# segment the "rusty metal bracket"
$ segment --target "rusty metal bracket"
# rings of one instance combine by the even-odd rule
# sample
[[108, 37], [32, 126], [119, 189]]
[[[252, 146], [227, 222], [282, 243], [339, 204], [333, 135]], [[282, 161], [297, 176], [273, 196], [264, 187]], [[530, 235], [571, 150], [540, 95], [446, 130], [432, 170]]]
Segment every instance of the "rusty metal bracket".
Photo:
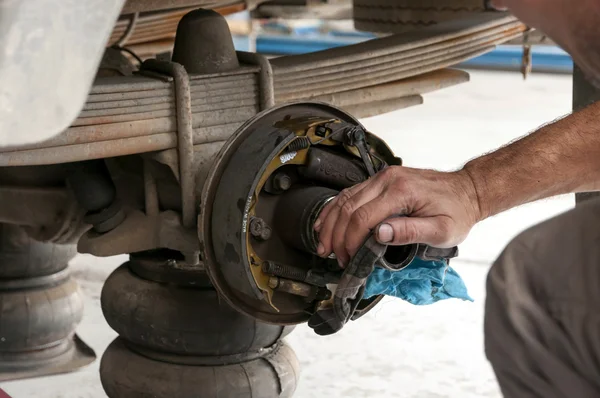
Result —
[[275, 105], [275, 93], [273, 79], [273, 70], [271, 64], [266, 56], [254, 53], [238, 51], [236, 52], [239, 63], [260, 66], [259, 79], [259, 87], [260, 109], [261, 111], [272, 107]]
[[[166, 211], [154, 216], [149, 216], [138, 210], [131, 210], [124, 222], [108, 233], [100, 234], [90, 231], [78, 241], [78, 252], [87, 253], [100, 257], [104, 257], [128, 253], [134, 253], [146, 251], [158, 248], [166, 248], [185, 253], [199, 252], [199, 244], [196, 232], [183, 227], [179, 215], [173, 211]], [[186, 264], [191, 265], [197, 265], [191, 262], [186, 258]]]
[[153, 59], [145, 61], [140, 68], [142, 74], [146, 71], [165, 74], [173, 77], [175, 90], [176, 104], [177, 133], [178, 141], [177, 146], [182, 203], [182, 223], [184, 228], [193, 229], [196, 225], [196, 214], [194, 180], [194, 174], [193, 167], [194, 163], [193, 144], [193, 133], [190, 84], [189, 76], [184, 67], [180, 64], [172, 62], [160, 61]]

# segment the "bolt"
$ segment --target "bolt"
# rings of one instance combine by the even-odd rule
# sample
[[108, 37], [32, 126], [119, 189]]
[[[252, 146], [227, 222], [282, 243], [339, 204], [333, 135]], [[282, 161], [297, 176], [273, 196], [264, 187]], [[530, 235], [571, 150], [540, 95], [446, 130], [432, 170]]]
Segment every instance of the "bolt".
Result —
[[270, 239], [272, 235], [272, 229], [267, 225], [266, 224], [260, 236], [261, 240], [265, 241]]
[[253, 236], [257, 237], [261, 235], [264, 223], [262, 219], [257, 217], [253, 217], [250, 222], [250, 231]]
[[168, 259], [167, 262], [167, 266], [171, 267], [172, 268], [177, 268], [178, 265], [176, 260], [174, 259]]
[[270, 277], [268, 281], [268, 285], [271, 289], [275, 289], [278, 287], [280, 279], [277, 277], [273, 276], [271, 277]]
[[346, 144], [352, 146], [356, 146], [358, 142], [365, 140], [365, 136], [364, 132], [361, 128], [354, 126], [345, 131], [344, 136], [345, 134], [345, 140]]
[[250, 222], [250, 231], [251, 235], [257, 239], [262, 240], [267, 240], [271, 238], [272, 232], [271, 228], [266, 223], [262, 218], [257, 217], [253, 217]]
[[273, 179], [273, 183], [274, 187], [278, 190], [284, 191], [288, 190], [291, 186], [292, 184], [292, 180], [290, 176], [284, 173], [279, 173], [275, 175]]

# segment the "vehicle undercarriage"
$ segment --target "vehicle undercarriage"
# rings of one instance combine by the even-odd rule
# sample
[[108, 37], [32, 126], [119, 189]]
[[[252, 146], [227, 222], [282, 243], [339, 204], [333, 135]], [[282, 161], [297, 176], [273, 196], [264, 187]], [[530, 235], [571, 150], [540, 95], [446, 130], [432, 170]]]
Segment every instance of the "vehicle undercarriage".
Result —
[[[424, 94], [469, 81], [468, 73], [451, 67], [491, 50], [497, 45], [519, 38], [527, 27], [508, 14], [487, 10], [484, 1], [355, 0], [353, 5], [356, 28], [383, 34], [364, 43], [307, 54], [274, 58], [235, 50], [225, 15], [256, 4], [184, 0], [129, 0], [123, 5], [88, 86], [85, 77], [73, 76], [74, 91], [85, 90], [86, 100], [74, 107], [77, 116], [61, 127], [70, 111], [65, 107], [46, 131], [38, 119], [19, 123], [28, 115], [10, 118], [5, 108], [0, 131], [6, 139], [0, 150], [0, 314], [0, 381], [72, 371], [96, 359], [93, 351], [74, 333], [84, 311], [75, 281], [69, 276], [67, 262], [78, 252], [103, 257], [129, 253], [130, 259], [107, 279], [100, 299], [106, 320], [119, 335], [102, 356], [100, 373], [108, 397], [292, 397], [300, 371], [294, 352], [282, 339], [330, 299], [341, 272], [336, 260], [317, 257], [312, 224], [322, 207], [337, 193], [402, 160], [373, 132], [367, 131], [357, 119], [421, 104]], [[404, 248], [384, 258], [389, 267], [399, 267], [414, 252]], [[378, 303], [380, 297], [360, 302], [353, 318], [357, 319]], [[42, 96], [49, 108], [57, 91]], [[320, 2], [312, 6], [335, 6], [337, 2]]]

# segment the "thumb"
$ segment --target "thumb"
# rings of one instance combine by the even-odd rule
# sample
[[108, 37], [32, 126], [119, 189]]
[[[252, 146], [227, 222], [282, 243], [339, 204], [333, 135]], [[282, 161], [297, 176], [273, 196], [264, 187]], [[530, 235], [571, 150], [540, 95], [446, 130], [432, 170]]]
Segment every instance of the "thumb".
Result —
[[447, 219], [440, 217], [416, 218], [418, 217], [399, 217], [387, 220], [376, 228], [376, 238], [381, 243], [391, 245], [404, 245], [420, 243], [438, 247], [443, 246], [447, 246], [447, 242], [451, 240], [448, 226]]

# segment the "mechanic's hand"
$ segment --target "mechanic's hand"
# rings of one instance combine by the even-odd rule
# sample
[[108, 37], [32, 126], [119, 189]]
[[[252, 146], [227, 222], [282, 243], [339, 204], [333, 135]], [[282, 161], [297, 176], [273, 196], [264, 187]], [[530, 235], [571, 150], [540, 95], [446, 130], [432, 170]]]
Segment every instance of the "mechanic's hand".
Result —
[[346, 266], [372, 229], [376, 227], [376, 236], [379, 242], [392, 245], [401, 245], [421, 243], [440, 248], [454, 247], [463, 241], [475, 223], [481, 219], [475, 187], [468, 173], [464, 171], [448, 173], [397, 166], [392, 166], [380, 172], [365, 182], [344, 190], [324, 208], [315, 224], [315, 229], [319, 234], [320, 243], [318, 249], [318, 254], [323, 257], [329, 256], [333, 250], [342, 266]]

